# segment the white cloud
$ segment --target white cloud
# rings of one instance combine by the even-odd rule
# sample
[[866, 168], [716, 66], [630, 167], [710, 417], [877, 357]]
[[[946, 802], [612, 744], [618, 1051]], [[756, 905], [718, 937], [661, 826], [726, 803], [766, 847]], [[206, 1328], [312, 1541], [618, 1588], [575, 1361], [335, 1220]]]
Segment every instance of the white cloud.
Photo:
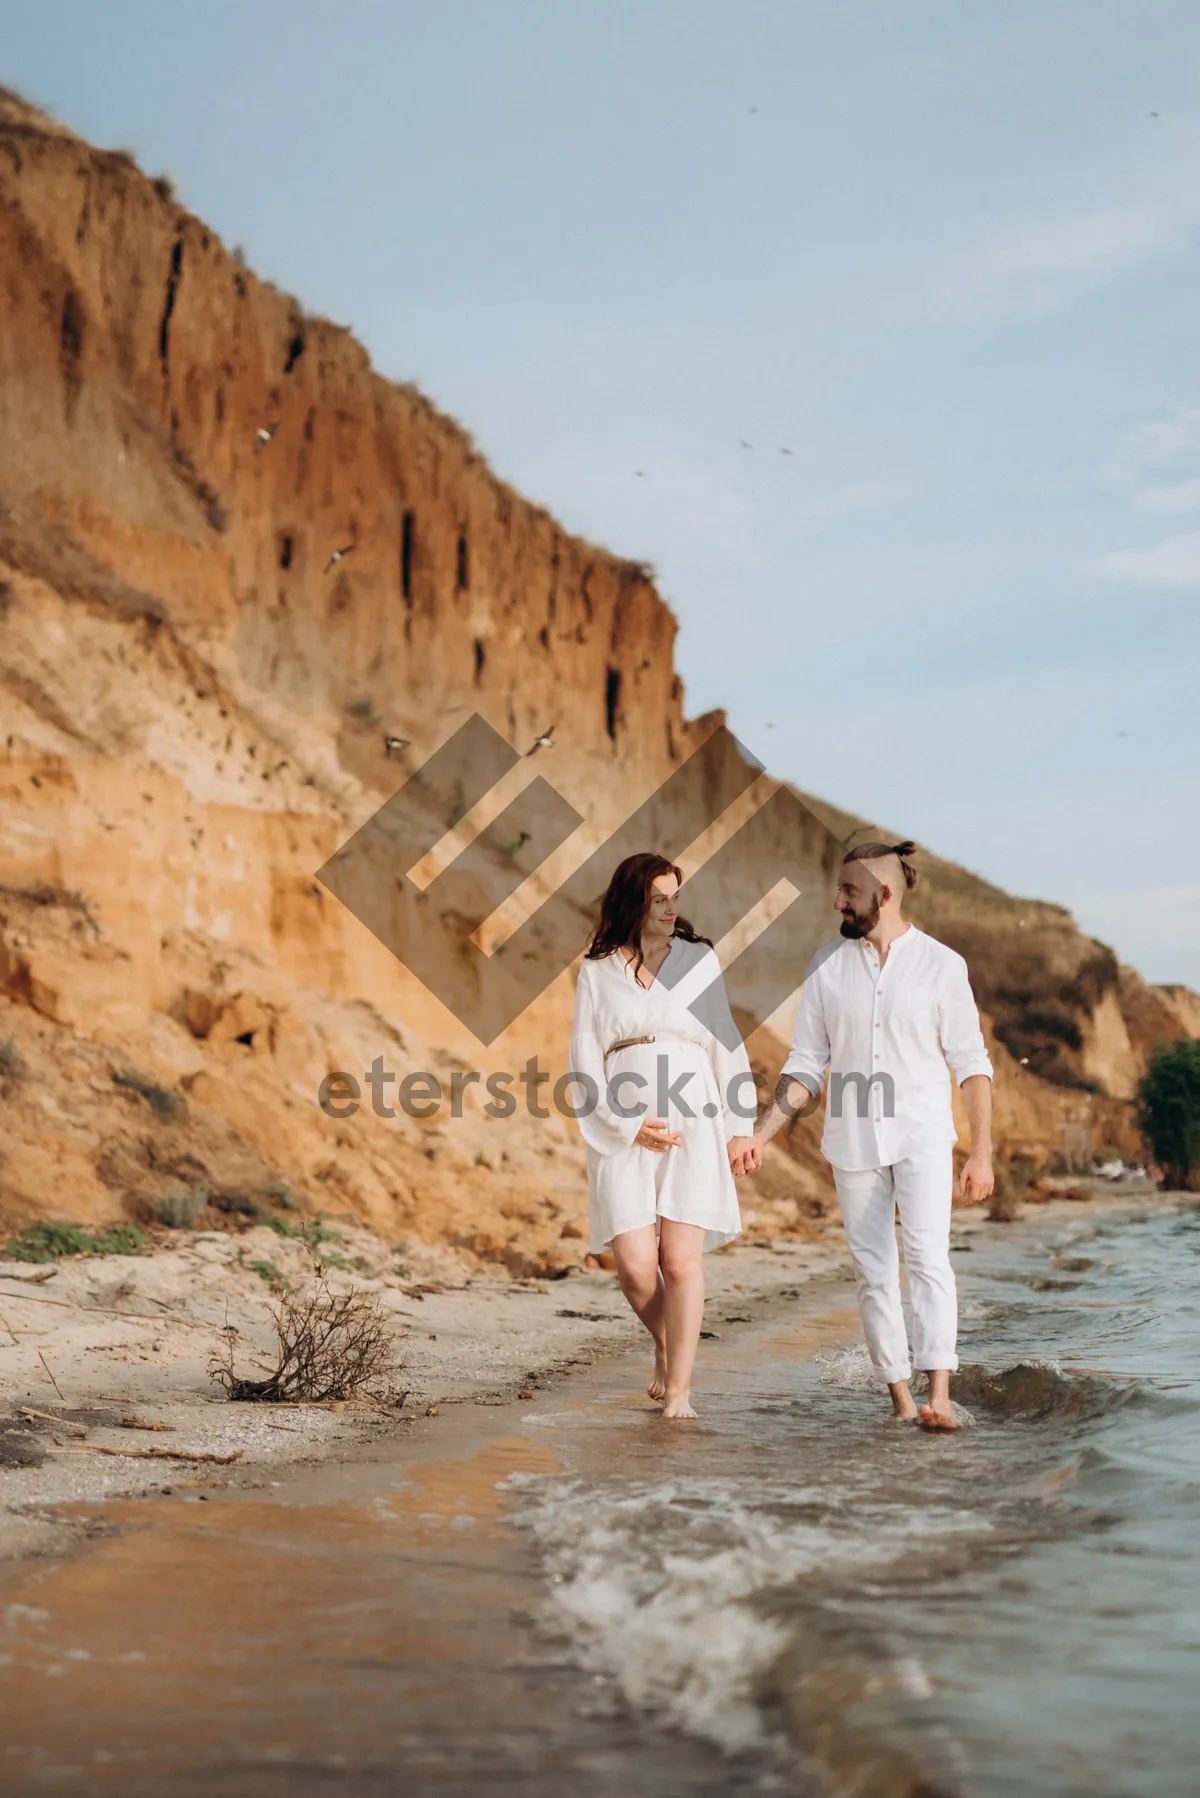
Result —
[[1155, 513], [1174, 515], [1200, 510], [1200, 476], [1183, 480], [1148, 486], [1140, 490], [1136, 496], [1136, 503], [1144, 509]]
[[1127, 434], [1123, 447], [1126, 460], [1133, 467], [1159, 467], [1172, 465], [1182, 458], [1195, 459], [1200, 453], [1200, 406], [1181, 401], [1160, 417], [1144, 421]]
[[1152, 546], [1111, 552], [1096, 559], [1089, 565], [1090, 571], [1104, 579], [1137, 586], [1165, 589], [1180, 589], [1200, 588], [1200, 531], [1175, 534]]
[[1099, 470], [1099, 486], [1140, 510], [1161, 515], [1180, 515], [1200, 508], [1200, 405], [1180, 401], [1163, 415], [1143, 421], [1120, 437]]
[[1084, 295], [1145, 260], [1176, 246], [1184, 238], [1184, 221], [1170, 210], [1148, 205], [1101, 209], [1073, 215], [1017, 219], [997, 225], [976, 243], [944, 260], [933, 276], [940, 295], [951, 300], [955, 310], [986, 319], [1016, 316], [1043, 316], [1067, 309]]

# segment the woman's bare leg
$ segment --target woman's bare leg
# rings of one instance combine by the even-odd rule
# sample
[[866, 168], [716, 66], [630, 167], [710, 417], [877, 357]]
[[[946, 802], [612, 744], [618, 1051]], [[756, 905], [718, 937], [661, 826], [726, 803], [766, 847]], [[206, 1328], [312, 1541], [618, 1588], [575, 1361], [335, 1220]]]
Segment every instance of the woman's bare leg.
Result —
[[670, 1418], [694, 1418], [696, 1414], [690, 1403], [690, 1387], [703, 1316], [705, 1288], [702, 1260], [705, 1232], [702, 1227], [662, 1219], [659, 1247], [659, 1260], [664, 1284], [663, 1313], [667, 1354], [666, 1403], [663, 1416]]
[[655, 1225], [648, 1225], [613, 1236], [612, 1245], [621, 1290], [635, 1313], [654, 1339], [656, 1352], [654, 1373], [647, 1390], [651, 1398], [662, 1399], [666, 1394], [667, 1353], [663, 1319], [664, 1285], [659, 1269], [659, 1248]]

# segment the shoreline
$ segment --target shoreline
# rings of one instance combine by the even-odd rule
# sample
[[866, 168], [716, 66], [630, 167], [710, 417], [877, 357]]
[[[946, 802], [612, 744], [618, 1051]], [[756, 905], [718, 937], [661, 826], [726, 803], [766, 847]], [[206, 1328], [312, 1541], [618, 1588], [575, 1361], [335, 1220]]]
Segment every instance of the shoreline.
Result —
[[[851, 1427], [875, 1484], [900, 1479], [891, 1503], [911, 1503], [903, 1471], [944, 1469], [962, 1451], [886, 1427], [884, 1393], [867, 1396], [851, 1270], [837, 1229], [822, 1244], [752, 1244], [708, 1258], [711, 1290], [697, 1380], [700, 1424], [667, 1426], [642, 1390], [650, 1359], [639, 1327], [612, 1328], [623, 1305], [611, 1276], [592, 1275], [509, 1291], [496, 1279], [406, 1298], [412, 1310], [434, 1308], [411, 1355], [444, 1404], [393, 1418], [190, 1399], [193, 1429], [215, 1415], [257, 1434], [235, 1464], [140, 1479], [106, 1457], [60, 1450], [42, 1465], [2, 1477], [64, 1481], [80, 1462], [102, 1465], [106, 1489], [50, 1492], [7, 1513], [31, 1534], [3, 1560], [14, 1704], [22, 1734], [10, 1753], [28, 1758], [27, 1791], [82, 1768], [93, 1796], [200, 1798], [218, 1786], [235, 1798], [290, 1797], [319, 1773], [383, 1798], [400, 1774], [413, 1793], [478, 1792], [504, 1791], [603, 1798], [619, 1765], [625, 1791], [752, 1792], [778, 1748], [830, 1771], [830, 1788], [859, 1790], [864, 1766], [881, 1790], [914, 1791], [928, 1772], [921, 1748], [854, 1707], [893, 1686], [891, 1661], [808, 1618], [801, 1637], [825, 1643], [802, 1656], [742, 1633], [759, 1616], [752, 1593], [832, 1547], [808, 1509], [813, 1480], [844, 1479], [828, 1429], [846, 1389]], [[1133, 1193], [1028, 1208], [1017, 1232], [1036, 1258], [1098, 1229], [1114, 1244], [1125, 1226], [1180, 1205]], [[731, 1638], [753, 1657], [746, 1691], [717, 1727], [688, 1722]], [[740, 1480], [751, 1440], [768, 1501], [743, 1538], [736, 1493], [729, 1532], [703, 1498]], [[955, 1213], [951, 1252], [975, 1251], [979, 1273], [1008, 1261], [1010, 1234], [973, 1210]], [[698, 1595], [723, 1618], [696, 1687], [689, 1627]], [[697, 1580], [676, 1579], [673, 1551], [699, 1528]], [[645, 1560], [641, 1548], [661, 1526], [664, 1496], [678, 1533]], [[758, 1720], [746, 1734], [738, 1718], [743, 1699]], [[779, 1714], [752, 1709], [773, 1692]], [[849, 1380], [841, 1349], [856, 1344]]]
[[[649, 1378], [649, 1346], [610, 1273], [585, 1269], [553, 1282], [470, 1272], [448, 1250], [410, 1243], [398, 1250], [358, 1228], [343, 1228], [338, 1261], [352, 1256], [358, 1272], [330, 1270], [333, 1291], [372, 1291], [395, 1329], [400, 1356], [393, 1383], [402, 1405], [356, 1399], [308, 1406], [231, 1402], [211, 1380], [208, 1365], [232, 1328], [238, 1371], [251, 1375], [267, 1369], [274, 1338], [272, 1296], [261, 1267], [294, 1281], [312, 1273], [302, 1247], [258, 1226], [237, 1236], [208, 1232], [135, 1256], [73, 1257], [43, 1267], [0, 1259], [0, 1371], [5, 1403], [0, 1418], [0, 1561], [68, 1552], [73, 1539], [89, 1535], [88, 1509], [112, 1499], [154, 1496], [177, 1489], [246, 1487], [286, 1472], [368, 1460], [383, 1444], [426, 1434], [435, 1448], [438, 1416], [465, 1407], [505, 1407], [562, 1386], [579, 1370], [644, 1349]], [[840, 1226], [830, 1219], [815, 1240], [742, 1239], [706, 1258], [708, 1340], [728, 1339], [780, 1316], [798, 1299], [845, 1291], [854, 1278]], [[1059, 1200], [1026, 1208], [1025, 1219], [1044, 1214], [1047, 1222], [1158, 1204], [1158, 1193], [1102, 1193], [1087, 1203]], [[979, 1211], [958, 1209], [952, 1219], [952, 1246], [961, 1253], [993, 1225]]]
[[[399, 1251], [355, 1227], [340, 1228], [339, 1261], [352, 1257], [359, 1271], [329, 1270], [331, 1290], [373, 1292], [395, 1334], [398, 1364], [391, 1378], [394, 1397], [295, 1405], [229, 1401], [209, 1376], [210, 1362], [232, 1337], [237, 1372], [256, 1377], [269, 1369], [274, 1342], [273, 1297], [262, 1268], [298, 1284], [313, 1274], [307, 1251], [261, 1226], [236, 1236], [206, 1231], [148, 1253], [65, 1258], [45, 1266], [0, 1259], [0, 1489], [0, 1561], [69, 1552], [72, 1538], [89, 1534], [83, 1507], [190, 1487], [238, 1488], [284, 1472], [367, 1459], [385, 1443], [436, 1431], [438, 1417], [467, 1407], [500, 1408], [560, 1386], [573, 1372], [646, 1348], [646, 1379], [653, 1364], [647, 1339], [609, 1272], [580, 1270], [554, 1282], [469, 1271], [447, 1250], [409, 1243]], [[705, 1328], [715, 1339], [763, 1319], [822, 1277], [850, 1280], [849, 1262], [839, 1228], [832, 1224], [817, 1241], [741, 1240], [705, 1259], [709, 1289]]]

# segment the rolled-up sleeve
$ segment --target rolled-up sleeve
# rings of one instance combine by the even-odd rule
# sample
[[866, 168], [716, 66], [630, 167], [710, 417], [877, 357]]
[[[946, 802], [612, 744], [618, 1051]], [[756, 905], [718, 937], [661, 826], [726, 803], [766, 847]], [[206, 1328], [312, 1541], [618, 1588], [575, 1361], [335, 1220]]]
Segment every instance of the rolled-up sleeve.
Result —
[[781, 1074], [804, 1084], [815, 1097], [821, 1095], [830, 1063], [830, 1042], [825, 1016], [818, 959], [814, 958], [803, 985], [790, 1052]]
[[993, 1071], [981, 1027], [978, 1009], [971, 987], [966, 963], [961, 956], [955, 955], [948, 961], [941, 985], [938, 1012], [939, 1040], [943, 1055], [959, 1086], [968, 1078], [980, 1075], [993, 1078]]
[[[585, 960], [578, 976], [569, 1057], [569, 1071], [577, 1083], [572, 1099], [581, 1133], [587, 1146], [601, 1154], [612, 1154], [630, 1146], [639, 1131], [645, 1115], [645, 1106], [637, 1116], [623, 1118], [613, 1111], [608, 1101], [603, 1043], [598, 1033], [589, 963]], [[624, 1097], [628, 1109], [634, 1110], [638, 1101], [636, 1092], [627, 1087]]]

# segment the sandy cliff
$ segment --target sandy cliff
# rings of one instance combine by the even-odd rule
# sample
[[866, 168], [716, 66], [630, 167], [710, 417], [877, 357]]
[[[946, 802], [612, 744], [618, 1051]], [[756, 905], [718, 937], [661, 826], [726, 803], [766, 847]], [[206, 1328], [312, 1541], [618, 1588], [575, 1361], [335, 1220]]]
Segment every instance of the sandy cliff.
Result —
[[[396, 1074], [519, 1067], [532, 1052], [559, 1069], [572, 991], [570, 970], [486, 1050], [313, 877], [339, 846], [473, 713], [522, 752], [552, 723], [554, 751], [513, 771], [508, 798], [544, 767], [578, 820], [540, 872], [548, 891], [721, 726], [718, 717], [687, 721], [672, 655], [676, 623], [645, 570], [571, 536], [492, 475], [461, 428], [412, 390], [382, 380], [352, 337], [259, 280], [124, 154], [98, 151], [11, 97], [0, 99], [0, 797], [0, 1203], [9, 1226], [41, 1216], [148, 1219], [165, 1195], [201, 1188], [228, 1208], [286, 1189], [304, 1209], [353, 1214], [386, 1236], [417, 1235], [523, 1271], [582, 1256], [583, 1158], [565, 1119], [488, 1119], [469, 1090], [460, 1117], [328, 1118], [315, 1101], [323, 1077], [383, 1057]], [[1132, 1145], [1128, 1099], [1147, 1047], [1196, 1024], [1193, 996], [1147, 987], [1055, 908], [1015, 901], [938, 862], [922, 894], [922, 921], [967, 952], [996, 1031], [1001, 1120], [1010, 1141], [1041, 1157], [1062, 1148], [1064, 1127]], [[765, 876], [785, 855], [802, 868], [810, 934], [829, 897], [840, 815], [775, 790], [730, 747], [712, 781], [725, 817], [703, 847], [720, 850], [733, 834]], [[828, 1187], [807, 1125], [746, 1207], [755, 1228], [799, 1230]], [[540, 878], [536, 840], [503, 845], [502, 890]], [[714, 860], [713, 905], [737, 884]], [[780, 1051], [767, 1030], [755, 1043], [765, 1070]]]

